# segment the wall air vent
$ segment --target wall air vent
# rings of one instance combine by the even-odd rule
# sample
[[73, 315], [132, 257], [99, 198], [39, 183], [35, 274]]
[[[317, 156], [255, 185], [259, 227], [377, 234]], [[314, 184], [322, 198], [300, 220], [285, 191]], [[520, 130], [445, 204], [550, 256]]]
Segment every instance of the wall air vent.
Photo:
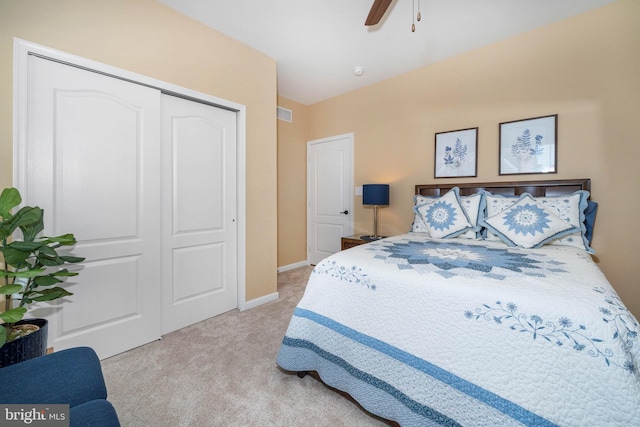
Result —
[[284, 121], [288, 122], [292, 122], [292, 110], [287, 109], [283, 107], [278, 106], [277, 109], [277, 118]]

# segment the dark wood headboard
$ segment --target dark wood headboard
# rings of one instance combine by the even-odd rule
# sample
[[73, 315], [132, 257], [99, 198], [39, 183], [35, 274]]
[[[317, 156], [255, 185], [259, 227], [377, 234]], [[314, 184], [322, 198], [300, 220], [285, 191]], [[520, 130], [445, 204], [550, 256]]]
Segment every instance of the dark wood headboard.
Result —
[[571, 179], [569, 180], [529, 181], [495, 182], [485, 183], [480, 182], [466, 183], [427, 184], [415, 186], [415, 194], [431, 197], [439, 197], [454, 187], [460, 188], [460, 195], [468, 195], [476, 193], [482, 190], [487, 190], [494, 194], [506, 196], [517, 196], [525, 192], [530, 194], [535, 197], [553, 196], [557, 196], [569, 194], [579, 190], [583, 190], [590, 191], [591, 179]]

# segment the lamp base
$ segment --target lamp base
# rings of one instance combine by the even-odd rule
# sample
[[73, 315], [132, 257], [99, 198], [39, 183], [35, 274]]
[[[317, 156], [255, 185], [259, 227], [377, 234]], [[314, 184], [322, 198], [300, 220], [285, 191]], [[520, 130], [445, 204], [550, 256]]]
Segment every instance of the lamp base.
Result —
[[376, 236], [367, 235], [363, 236], [360, 236], [360, 239], [366, 241], [370, 241], [368, 242], [379, 240], [384, 238], [387, 236]]

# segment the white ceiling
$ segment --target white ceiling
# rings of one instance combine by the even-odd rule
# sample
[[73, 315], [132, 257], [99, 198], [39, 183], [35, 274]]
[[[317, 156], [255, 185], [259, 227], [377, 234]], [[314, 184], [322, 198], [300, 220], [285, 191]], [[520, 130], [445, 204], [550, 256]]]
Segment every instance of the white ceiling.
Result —
[[[416, 30], [412, 34], [413, 7], [417, 13], [417, 0], [394, 0], [379, 24], [373, 27], [365, 27], [364, 22], [374, 0], [158, 0], [163, 3], [277, 60], [278, 95], [308, 105], [406, 72], [435, 62], [572, 16], [609, 3], [615, 0], [419, 0], [422, 20], [416, 23]], [[364, 74], [358, 78], [352, 70], [358, 66], [364, 67]]]

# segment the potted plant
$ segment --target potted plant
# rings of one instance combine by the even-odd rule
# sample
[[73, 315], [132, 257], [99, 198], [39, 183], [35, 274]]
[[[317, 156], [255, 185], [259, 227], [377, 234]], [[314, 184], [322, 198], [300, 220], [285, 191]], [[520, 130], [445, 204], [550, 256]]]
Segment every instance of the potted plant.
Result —
[[[76, 240], [73, 234], [66, 234], [55, 237], [38, 237], [44, 228], [43, 211], [40, 207], [23, 206], [14, 215], [11, 211], [23, 202], [17, 188], [5, 188], [0, 195], [0, 255], [2, 262], [0, 269], [0, 295], [4, 296], [4, 308], [0, 314], [0, 367], [46, 354], [47, 319], [23, 319], [29, 305], [36, 302], [51, 301], [68, 296], [73, 294], [58, 286], [67, 277], [79, 274], [60, 267], [68, 263], [84, 262], [84, 258], [58, 254], [57, 248], [74, 245]], [[21, 233], [22, 240], [12, 236], [18, 229]]]

